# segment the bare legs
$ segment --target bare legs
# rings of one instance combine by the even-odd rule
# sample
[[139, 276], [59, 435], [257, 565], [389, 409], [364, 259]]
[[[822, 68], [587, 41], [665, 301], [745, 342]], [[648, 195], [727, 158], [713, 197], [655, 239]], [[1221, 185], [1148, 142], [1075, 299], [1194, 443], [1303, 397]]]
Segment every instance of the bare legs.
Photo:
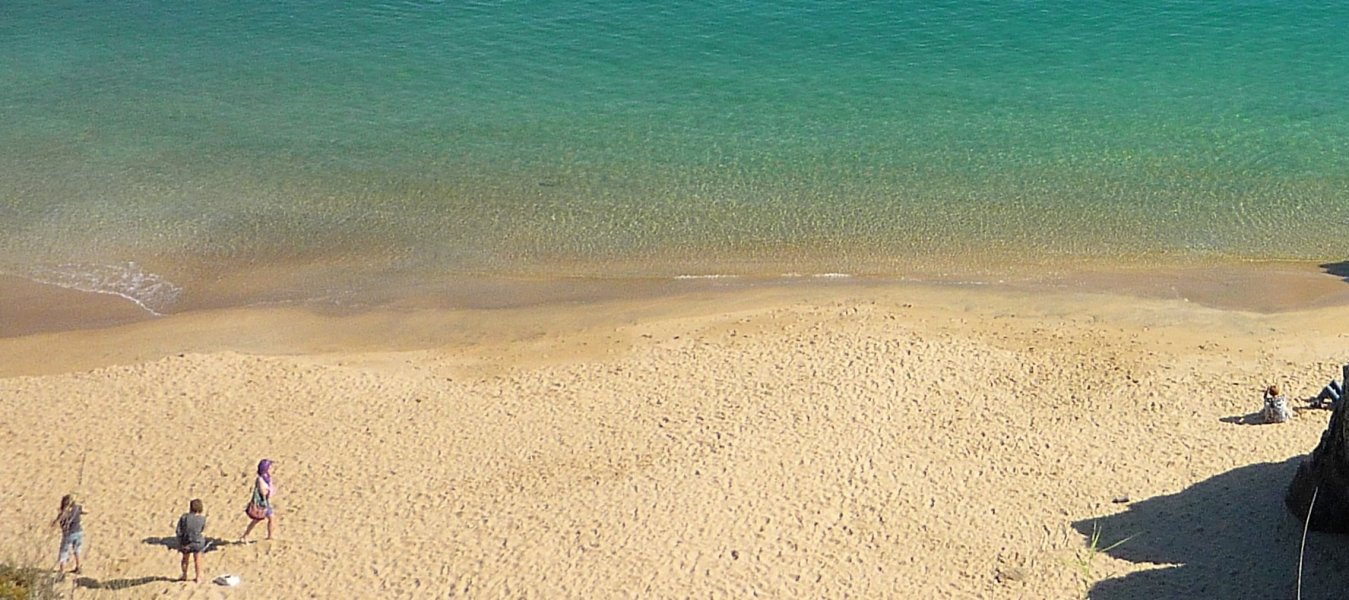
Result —
[[191, 552], [182, 552], [181, 569], [181, 581], [186, 581], [188, 568], [189, 558], [190, 556], [195, 568], [195, 576], [193, 581], [199, 583], [201, 578], [200, 553]]
[[80, 574], [81, 566], [82, 543], [72, 545], [68, 550], [68, 554], [63, 554], [58, 562], [57, 569], [58, 572], [63, 572], [68, 562], [73, 559], [74, 567], [70, 572], [74, 574]]
[[[275, 515], [269, 515], [265, 520], [267, 524], [267, 535], [266, 539], [273, 539], [274, 535], [275, 525], [274, 523], [276, 519]], [[240, 540], [245, 542], [256, 525], [263, 521], [257, 520], [251, 520], [245, 531], [243, 533]]]

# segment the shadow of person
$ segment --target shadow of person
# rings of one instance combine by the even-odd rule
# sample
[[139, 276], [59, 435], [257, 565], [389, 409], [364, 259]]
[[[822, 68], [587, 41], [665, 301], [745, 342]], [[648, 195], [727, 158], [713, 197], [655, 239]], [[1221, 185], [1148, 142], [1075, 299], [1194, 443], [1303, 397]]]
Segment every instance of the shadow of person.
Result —
[[[1074, 522], [1072, 527], [1089, 539], [1093, 531], [1099, 531], [1102, 549], [1122, 539], [1127, 540], [1103, 552], [1118, 559], [1157, 567], [1101, 581], [1091, 587], [1089, 598], [1108, 600], [1149, 600], [1159, 598], [1222, 598], [1227, 599], [1293, 597], [1297, 588], [1299, 552], [1303, 525], [1284, 507], [1283, 496], [1302, 456], [1279, 463], [1262, 463], [1238, 468], [1195, 484], [1176, 494], [1148, 499], [1131, 505], [1125, 513]], [[1349, 540], [1341, 536], [1311, 533], [1308, 538], [1302, 574], [1302, 598], [1340, 598], [1349, 587]]]
[[150, 576], [152, 577], [130, 578], [117, 579], [102, 581], [89, 577], [80, 577], [75, 580], [75, 585], [82, 588], [106, 590], [121, 590], [139, 586], [154, 582], [173, 582], [177, 580], [168, 577], [158, 576]]
[[1220, 418], [1219, 421], [1224, 423], [1242, 425], [1258, 425], [1271, 424], [1266, 422], [1263, 412], [1256, 412], [1238, 416], [1229, 416]]
[[[1243, 415], [1237, 415], [1222, 417], [1218, 421], [1229, 424], [1248, 425], [1276, 425], [1281, 423], [1275, 422], [1270, 422], [1266, 420], [1263, 410]], [[1294, 415], [1301, 416], [1303, 412], [1314, 411], [1324, 411], [1325, 409], [1313, 405], [1314, 398], [1306, 398], [1301, 400], [1303, 404], [1292, 406], [1290, 409]]]
[[[168, 549], [174, 550], [178, 550], [179, 546], [176, 537], [171, 536], [169, 537], [148, 537], [143, 539], [142, 543], [149, 545], [163, 546]], [[203, 553], [208, 553], [218, 550], [223, 547], [228, 546], [240, 545], [244, 542], [224, 540], [219, 538], [206, 537], [206, 546]]]

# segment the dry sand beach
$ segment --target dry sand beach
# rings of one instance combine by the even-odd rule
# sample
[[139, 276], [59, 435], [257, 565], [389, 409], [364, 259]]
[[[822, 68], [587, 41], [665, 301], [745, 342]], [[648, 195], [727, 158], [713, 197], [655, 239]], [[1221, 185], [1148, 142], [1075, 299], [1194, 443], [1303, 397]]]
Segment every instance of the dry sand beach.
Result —
[[[19, 562], [53, 563], [59, 535], [46, 527], [62, 494], [74, 491], [85, 506], [88, 547], [84, 572], [60, 584], [75, 598], [717, 597], [1018, 598], [1290, 598], [1295, 592], [1301, 524], [1286, 513], [1281, 497], [1299, 458], [1315, 446], [1330, 414], [1305, 409], [1289, 424], [1253, 426], [1236, 422], [1259, 408], [1262, 386], [1280, 382], [1299, 407], [1349, 360], [1343, 280], [1320, 274], [1280, 310], [1242, 311], [1238, 289], [1223, 302], [1067, 289], [857, 284], [763, 287], [650, 299], [491, 310], [381, 310], [334, 316], [291, 308], [206, 311], [91, 330], [37, 333], [0, 339], [0, 451], [0, 556]], [[239, 574], [239, 588], [177, 583], [177, 555], [163, 543], [194, 496], [205, 502], [208, 537], [227, 541], [204, 556], [207, 575]], [[279, 540], [237, 545], [253, 467], [263, 456], [277, 461]], [[1341, 538], [1312, 534], [1303, 573], [1303, 597], [1323, 599], [1349, 588], [1349, 555]]]

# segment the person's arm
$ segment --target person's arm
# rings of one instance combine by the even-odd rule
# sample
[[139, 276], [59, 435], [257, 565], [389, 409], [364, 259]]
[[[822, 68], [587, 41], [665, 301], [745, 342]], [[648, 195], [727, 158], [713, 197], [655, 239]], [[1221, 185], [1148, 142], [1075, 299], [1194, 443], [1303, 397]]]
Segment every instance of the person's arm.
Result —
[[[58, 514], [56, 518], [52, 520], [50, 526], [55, 527], [61, 527], [63, 518], [67, 518], [68, 514], [66, 510], [58, 511]], [[69, 513], [70, 517], [68, 518], [73, 518], [75, 515], [74, 510], [76, 509], [71, 508]]]

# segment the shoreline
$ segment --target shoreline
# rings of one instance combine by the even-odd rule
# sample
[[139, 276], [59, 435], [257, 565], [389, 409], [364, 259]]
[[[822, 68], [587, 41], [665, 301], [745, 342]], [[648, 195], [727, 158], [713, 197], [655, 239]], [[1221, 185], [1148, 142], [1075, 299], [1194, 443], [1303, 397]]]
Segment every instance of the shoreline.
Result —
[[[547, 337], [582, 336], [652, 320], [723, 317], [736, 310], [767, 306], [910, 296], [955, 303], [969, 310], [1000, 312], [1008, 303], [1054, 313], [1093, 312], [1102, 306], [1127, 312], [1131, 306], [1165, 304], [1189, 307], [1218, 319], [1268, 318], [1315, 319], [1349, 308], [1349, 282], [1300, 264], [1246, 264], [1219, 268], [1093, 272], [1048, 275], [1035, 280], [970, 283], [875, 280], [863, 278], [727, 279], [597, 281], [593, 280], [480, 280], [468, 291], [452, 298], [429, 292], [395, 297], [375, 306], [358, 307], [294, 303], [195, 310], [153, 317], [118, 297], [67, 290], [10, 278], [0, 278], [0, 306], [30, 302], [29, 316], [47, 319], [46, 328], [22, 318], [8, 318], [0, 328], [0, 376], [51, 374], [149, 361], [176, 354], [211, 352], [280, 355], [458, 350], [509, 345]], [[46, 350], [61, 347], [59, 356]]]
[[222, 310], [291, 307], [324, 314], [359, 314], [372, 311], [517, 309], [532, 307], [542, 309], [579, 304], [637, 300], [663, 301], [690, 294], [714, 293], [727, 294], [762, 288], [804, 289], [856, 286], [866, 287], [917, 286], [988, 288], [1050, 293], [1067, 292], [1183, 300], [1226, 310], [1276, 313], [1349, 304], [1349, 278], [1339, 264], [1264, 261], [1198, 265], [1137, 265], [1085, 266], [1006, 273], [1000, 276], [932, 275], [919, 277], [854, 275], [840, 272], [811, 275], [689, 275], [670, 277], [551, 277], [466, 276], [436, 282], [399, 277], [378, 289], [259, 302], [246, 299], [258, 296], [266, 282], [257, 278], [227, 280], [216, 285], [217, 301], [195, 300], [186, 309], [155, 315], [116, 295], [74, 290], [10, 275], [0, 275], [0, 339], [36, 334], [95, 329]]

